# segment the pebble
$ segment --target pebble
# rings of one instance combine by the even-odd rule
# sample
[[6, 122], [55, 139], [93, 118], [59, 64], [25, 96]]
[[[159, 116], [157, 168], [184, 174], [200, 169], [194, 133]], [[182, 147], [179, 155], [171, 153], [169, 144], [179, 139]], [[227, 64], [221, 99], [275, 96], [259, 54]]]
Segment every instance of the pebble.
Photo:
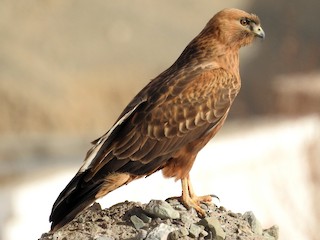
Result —
[[212, 216], [211, 217], [207, 217], [201, 220], [200, 220], [199, 224], [200, 224], [210, 229], [210, 230], [213, 234], [216, 240], [221, 240], [225, 239], [226, 235], [226, 234], [223, 230], [220, 223], [216, 217]]
[[152, 220], [152, 218], [148, 216], [143, 213], [140, 213], [139, 216], [139, 218], [143, 220], [144, 223], [150, 223]]
[[179, 211], [185, 211], [187, 210], [184, 206], [179, 200], [175, 198], [173, 198], [165, 200], [175, 209]]
[[145, 225], [144, 221], [135, 215], [132, 215], [130, 218], [130, 219], [134, 226], [137, 230], [144, 227]]
[[181, 220], [185, 226], [186, 228], [190, 228], [191, 224], [192, 224], [193, 220], [191, 216], [185, 213], [182, 213], [180, 216]]
[[275, 238], [267, 233], [268, 232], [263, 232], [263, 234], [262, 234], [264, 238], [264, 240], [275, 240]]
[[237, 214], [232, 212], [228, 212], [228, 214], [230, 217], [234, 217], [235, 218], [239, 216]]
[[180, 204], [181, 205], [178, 205], [174, 206], [175, 209], [179, 211], [186, 211], [187, 210], [185, 206], [184, 208], [184, 206]]
[[199, 226], [195, 224], [191, 224], [190, 228], [189, 229], [190, 236], [197, 239], [202, 231], [203, 229]]
[[98, 238], [94, 238], [94, 240], [113, 240], [115, 239], [111, 237], [101, 236], [96, 237]]
[[266, 233], [271, 236], [274, 237], [275, 240], [278, 240], [279, 238], [279, 227], [276, 225], [273, 226], [268, 229], [263, 230], [264, 234]]
[[[262, 231], [261, 225], [252, 212], [247, 212], [243, 215], [234, 213], [223, 208], [216, 209], [216, 214], [212, 215], [200, 220], [194, 209], [184, 210], [179, 213], [176, 206], [182, 205], [177, 201], [170, 201], [153, 200], [143, 207], [127, 213], [134, 215], [129, 215], [129, 222], [125, 221], [126, 226], [130, 226], [130, 231], [124, 230], [117, 228], [111, 229], [113, 219], [112, 214], [106, 214], [108, 210], [96, 212], [91, 212], [90, 209], [81, 216], [81, 220], [75, 220], [76, 225], [69, 229], [65, 233], [58, 231], [52, 235], [48, 234], [41, 240], [55, 240], [64, 239], [66, 235], [69, 240], [85, 240], [90, 235], [92, 240], [115, 240], [120, 233], [124, 239], [141, 240], [183, 240], [196, 239], [201, 240], [208, 239], [221, 240], [225, 239], [250, 240], [256, 239], [271, 240], [278, 240], [279, 236], [279, 229], [276, 225]], [[229, 225], [234, 224], [234, 229], [230, 233]], [[123, 219], [115, 218], [117, 222], [123, 224]], [[117, 214], [125, 214], [124, 210], [119, 213], [117, 209]], [[99, 210], [99, 204], [93, 207]], [[81, 229], [81, 231], [73, 231], [77, 228]], [[129, 209], [126, 205], [124, 209]], [[93, 225], [92, 222], [98, 223]], [[142, 211], [140, 209], [147, 209]]]
[[99, 203], [95, 202], [94, 202], [92, 206], [87, 209], [91, 209], [89, 210], [94, 211], [102, 210], [101, 205]]
[[257, 219], [253, 213], [254, 212], [249, 211], [247, 212], [245, 212], [243, 216], [245, 220], [249, 223], [250, 226], [252, 231], [257, 234], [260, 235], [262, 235], [262, 228], [261, 224]]
[[179, 219], [180, 217], [180, 213], [174, 209], [173, 208], [170, 204], [164, 201], [160, 200], [151, 200], [147, 205], [145, 209], [146, 212], [151, 215], [158, 217], [162, 219]]
[[138, 240], [145, 239], [147, 236], [148, 232], [147, 231], [143, 229], [139, 229], [139, 231], [136, 237], [134, 238]]
[[208, 236], [208, 232], [203, 229], [200, 233], [200, 236], [204, 237]]
[[223, 212], [226, 212], [227, 211], [225, 207], [222, 206], [221, 205], [218, 209]]
[[150, 231], [146, 238], [146, 240], [167, 240], [168, 238], [169, 233], [174, 231], [177, 229], [173, 227], [163, 223], [162, 223]]
[[168, 237], [169, 240], [178, 240], [184, 237], [188, 236], [189, 232], [186, 228], [183, 227], [179, 229], [171, 232]]

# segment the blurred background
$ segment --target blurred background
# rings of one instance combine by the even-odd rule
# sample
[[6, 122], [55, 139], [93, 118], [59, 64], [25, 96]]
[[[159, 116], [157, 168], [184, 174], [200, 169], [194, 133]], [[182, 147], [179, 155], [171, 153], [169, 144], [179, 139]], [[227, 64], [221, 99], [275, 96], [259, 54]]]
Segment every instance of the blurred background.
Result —
[[[27, 239], [36, 239], [50, 228], [48, 220], [52, 205], [58, 195], [77, 171], [92, 141], [106, 132], [132, 97], [147, 83], [172, 64], [188, 43], [199, 33], [210, 18], [218, 11], [227, 7], [236, 7], [257, 14], [261, 19], [267, 38], [241, 50], [241, 63], [242, 89], [233, 107], [226, 125], [199, 155], [192, 172], [193, 183], [198, 194], [216, 193], [221, 201], [217, 203], [237, 212], [253, 211], [265, 229], [276, 223], [280, 228], [280, 239], [319, 239], [317, 229], [320, 218], [320, 55], [319, 2], [315, 0], [303, 1], [271, 0], [267, 1], [237, 0], [222, 1], [202, 0], [151, 1], [147, 0], [118, 1], [50, 0], [1, 0], [0, 17], [0, 220], [0, 240]], [[180, 183], [162, 178], [160, 172], [146, 179], [141, 179], [110, 194], [101, 201], [104, 207], [126, 200], [147, 202], [151, 199], [163, 199], [180, 194]]]

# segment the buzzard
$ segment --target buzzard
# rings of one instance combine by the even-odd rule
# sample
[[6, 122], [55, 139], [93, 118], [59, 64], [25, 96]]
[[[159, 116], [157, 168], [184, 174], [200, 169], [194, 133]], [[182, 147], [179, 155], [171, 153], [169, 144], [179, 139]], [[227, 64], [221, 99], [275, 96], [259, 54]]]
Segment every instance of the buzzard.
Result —
[[243, 46], [250, 44], [256, 37], [263, 38], [265, 35], [257, 16], [237, 9], [224, 9], [216, 14], [206, 25], [202, 31], [190, 42], [175, 62], [166, 70], [148, 83], [132, 100], [123, 111], [115, 123], [107, 133], [93, 142], [93, 146], [88, 152], [82, 166], [58, 197], [53, 206], [50, 218], [52, 231], [57, 230], [73, 219], [76, 215], [95, 201], [112, 191], [136, 179], [150, 175], [161, 169], [165, 177], [172, 177], [182, 182], [182, 192], [181, 201], [186, 207], [195, 209], [201, 217], [206, 214], [199, 205], [201, 201], [211, 202], [211, 196], [196, 196], [191, 185], [189, 174], [198, 153], [219, 130], [222, 126], [233, 102], [240, 89], [241, 82], [239, 72], [239, 49]]

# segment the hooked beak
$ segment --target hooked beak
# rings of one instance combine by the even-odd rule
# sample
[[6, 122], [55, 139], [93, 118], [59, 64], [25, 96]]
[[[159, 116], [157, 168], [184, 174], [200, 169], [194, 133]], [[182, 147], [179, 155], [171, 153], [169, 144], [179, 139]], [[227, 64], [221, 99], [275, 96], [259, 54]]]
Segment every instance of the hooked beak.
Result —
[[258, 37], [263, 39], [265, 38], [265, 34], [261, 26], [259, 25], [253, 24], [252, 27], [252, 32]]

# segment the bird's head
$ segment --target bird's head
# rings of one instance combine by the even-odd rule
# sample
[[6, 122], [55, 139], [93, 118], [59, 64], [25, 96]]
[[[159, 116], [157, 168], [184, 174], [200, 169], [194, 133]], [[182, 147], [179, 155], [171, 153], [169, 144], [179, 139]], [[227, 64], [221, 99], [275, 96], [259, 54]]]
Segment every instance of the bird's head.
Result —
[[205, 28], [205, 30], [213, 33], [218, 41], [231, 47], [239, 48], [246, 45], [250, 44], [256, 37], [263, 38], [265, 37], [265, 33], [260, 25], [260, 21], [258, 16], [246, 12], [241, 10], [231, 8], [233, 9], [225, 9], [219, 12], [210, 20]]

